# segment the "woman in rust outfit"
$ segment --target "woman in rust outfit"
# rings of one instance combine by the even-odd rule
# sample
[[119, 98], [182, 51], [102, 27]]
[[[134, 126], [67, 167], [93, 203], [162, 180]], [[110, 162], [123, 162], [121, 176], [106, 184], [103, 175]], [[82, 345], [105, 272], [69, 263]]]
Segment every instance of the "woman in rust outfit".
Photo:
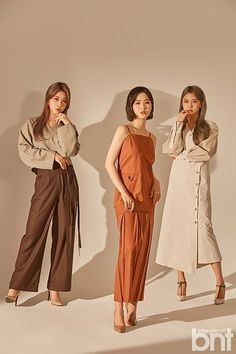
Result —
[[[158, 180], [154, 177], [152, 167], [155, 157], [155, 153], [156, 137], [146, 129], [146, 120], [152, 118], [154, 105], [153, 98], [149, 90], [144, 87], [136, 87], [130, 91], [127, 98], [126, 109], [127, 117], [131, 124], [119, 126], [116, 132], [107, 155], [105, 166], [112, 181], [116, 188], [115, 195], [115, 208], [118, 226], [120, 233], [119, 253], [116, 267], [114, 297], [115, 304], [114, 325], [114, 329], [119, 332], [124, 332], [126, 325], [137, 325], [136, 312], [137, 302], [143, 300], [144, 296], [144, 288], [152, 235], [155, 203], [160, 199], [160, 188]], [[126, 303], [127, 314], [125, 323], [123, 309], [123, 303]]]
[[77, 180], [70, 157], [78, 154], [79, 149], [78, 134], [75, 126], [67, 116], [67, 111], [70, 105], [70, 88], [64, 83], [58, 82], [51, 85], [46, 92], [44, 108], [40, 117], [28, 119], [20, 131], [18, 145], [19, 154], [23, 162], [36, 173], [35, 192], [31, 200], [31, 205], [25, 233], [21, 241], [20, 247], [13, 274], [10, 283], [8, 294], [5, 299], [6, 302], [16, 302], [20, 291], [37, 291], [38, 287], [48, 229], [52, 220], [52, 227], [51, 267], [47, 286], [52, 305], [62, 306], [59, 291], [71, 291], [71, 282], [76, 214], [79, 205]]

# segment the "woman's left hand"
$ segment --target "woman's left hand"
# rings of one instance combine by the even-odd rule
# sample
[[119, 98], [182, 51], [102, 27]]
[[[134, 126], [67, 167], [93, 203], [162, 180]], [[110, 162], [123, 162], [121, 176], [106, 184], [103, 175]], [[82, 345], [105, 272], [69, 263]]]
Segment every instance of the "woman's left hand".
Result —
[[56, 118], [56, 122], [58, 123], [62, 122], [65, 126], [66, 125], [70, 123], [70, 121], [66, 114], [62, 113], [59, 113]]
[[155, 204], [160, 200], [161, 196], [160, 182], [155, 178], [154, 181], [151, 191], [150, 197], [153, 199], [153, 204]]

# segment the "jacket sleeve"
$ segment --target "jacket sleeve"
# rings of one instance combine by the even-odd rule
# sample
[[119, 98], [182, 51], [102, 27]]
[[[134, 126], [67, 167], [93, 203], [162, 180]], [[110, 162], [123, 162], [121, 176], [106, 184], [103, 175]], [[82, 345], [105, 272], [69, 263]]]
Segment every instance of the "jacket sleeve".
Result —
[[177, 155], [183, 150], [184, 146], [184, 145], [182, 137], [182, 133], [183, 122], [178, 122], [176, 121], [172, 127], [167, 139], [163, 145], [163, 153], [168, 154], [172, 154]]
[[62, 126], [57, 129], [57, 134], [55, 134], [52, 138], [47, 141], [47, 145], [48, 143], [53, 151], [54, 150], [64, 157], [70, 157], [75, 156], [79, 153], [80, 145], [78, 139], [79, 135], [75, 126], [71, 123]]
[[54, 160], [55, 151], [47, 150], [43, 148], [37, 148], [34, 146], [33, 129], [32, 124], [29, 119], [23, 126], [20, 131], [18, 141], [18, 149], [19, 155], [21, 159], [27, 166], [45, 169], [52, 169]]
[[190, 160], [202, 162], [207, 161], [216, 153], [217, 149], [218, 138], [219, 130], [215, 122], [208, 122], [210, 125], [210, 134], [208, 138], [202, 141], [197, 145], [187, 151], [186, 157]]

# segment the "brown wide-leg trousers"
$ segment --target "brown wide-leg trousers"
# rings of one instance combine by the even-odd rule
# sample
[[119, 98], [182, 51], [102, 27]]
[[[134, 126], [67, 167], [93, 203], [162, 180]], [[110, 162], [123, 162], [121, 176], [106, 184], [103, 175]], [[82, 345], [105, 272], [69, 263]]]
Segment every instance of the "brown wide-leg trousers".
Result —
[[[52, 219], [52, 236], [51, 259], [51, 266], [47, 286], [49, 290], [62, 291], [71, 291], [71, 284], [74, 241], [77, 208], [79, 213], [78, 185], [75, 173], [71, 164], [66, 170], [61, 169], [57, 163], [54, 170], [38, 169], [36, 171], [37, 175], [35, 183], [35, 192], [32, 197], [30, 210], [26, 228], [26, 232], [21, 241], [20, 247], [13, 274], [11, 279], [9, 288], [27, 291], [37, 291], [38, 287], [44, 253], [49, 226]], [[79, 247], [80, 245], [80, 234], [79, 236]]]

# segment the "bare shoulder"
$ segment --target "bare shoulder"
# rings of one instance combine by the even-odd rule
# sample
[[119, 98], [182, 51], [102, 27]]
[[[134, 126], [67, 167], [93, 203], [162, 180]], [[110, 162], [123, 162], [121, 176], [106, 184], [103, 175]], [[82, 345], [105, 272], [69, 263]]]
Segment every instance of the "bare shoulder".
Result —
[[122, 140], [122, 141], [129, 135], [129, 131], [126, 125], [120, 125], [119, 127], [118, 125], [117, 131], [116, 129], [115, 135], [118, 140]]
[[123, 135], [121, 134], [126, 135], [130, 134], [129, 133], [129, 130], [127, 126], [128, 125], [122, 125], [118, 126], [118, 127], [116, 131], [116, 133]]
[[157, 140], [157, 138], [155, 134], [151, 133], [151, 137], [153, 141], [155, 146], [156, 146]]
[[109, 165], [111, 162], [112, 164], [116, 161], [121, 148], [124, 140], [129, 134], [129, 132], [127, 126], [123, 125], [122, 125], [117, 128], [112, 141], [107, 155], [106, 162]]

